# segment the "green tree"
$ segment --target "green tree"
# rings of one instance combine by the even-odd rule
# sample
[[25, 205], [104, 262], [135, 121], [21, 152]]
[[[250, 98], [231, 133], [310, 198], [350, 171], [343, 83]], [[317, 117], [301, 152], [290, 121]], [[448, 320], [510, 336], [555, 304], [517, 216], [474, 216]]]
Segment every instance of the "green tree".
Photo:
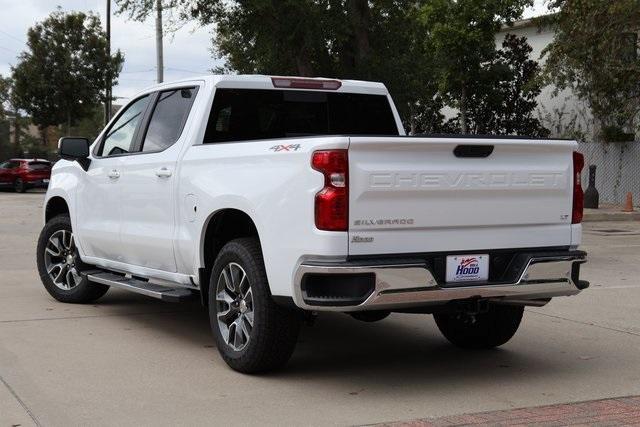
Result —
[[[20, 126], [21, 120], [14, 108], [11, 99], [13, 83], [11, 78], [0, 75], [0, 161], [18, 154], [17, 146], [15, 143], [16, 138], [19, 138], [22, 132]], [[12, 127], [12, 119], [13, 121], [13, 139], [10, 131]]]
[[[335, 72], [339, 66], [353, 67], [356, 61], [363, 62], [369, 50], [368, 29], [370, 6], [367, 0], [249, 0], [237, 1], [215, 0], [162, 0], [163, 9], [172, 11], [172, 19], [184, 20], [193, 19], [204, 25], [215, 24], [215, 36], [213, 40], [216, 55], [226, 60], [225, 69], [243, 73], [262, 73], [266, 71], [307, 76], [323, 74], [327, 70]], [[155, 12], [156, 0], [116, 0], [119, 13], [126, 13], [131, 19], [143, 21]], [[350, 48], [345, 51], [345, 44], [350, 44]]]
[[[195, 19], [203, 25], [215, 24], [214, 51], [216, 57], [225, 59], [225, 65], [215, 71], [226, 72], [334, 77], [383, 81], [387, 85], [403, 117], [408, 118], [427, 105], [432, 106], [437, 88], [430, 79], [433, 70], [423, 37], [422, 28], [418, 20], [419, 2], [411, 0], [284, 0], [280, 1], [260, 0], [229, 1], [223, 0], [163, 0], [163, 8], [172, 11], [173, 18], [185, 20]], [[151, 0], [116, 0], [119, 13], [126, 13], [131, 19], [143, 20], [154, 13], [155, 2]]]
[[[429, 132], [480, 131], [480, 115], [500, 115], [491, 121], [493, 128], [481, 127], [487, 133], [516, 132], [538, 134], [535, 121], [531, 116], [538, 88], [529, 88], [531, 76], [537, 73], [537, 64], [522, 57], [525, 42], [517, 46], [522, 49], [505, 52], [496, 50], [495, 36], [502, 26], [520, 17], [524, 7], [531, 4], [530, 0], [367, 0], [164, 0], [162, 6], [173, 11], [172, 17], [185, 20], [194, 19], [204, 25], [215, 24], [214, 51], [217, 57], [225, 60], [225, 65], [216, 71], [231, 72], [333, 77], [381, 81], [386, 84], [395, 101], [405, 125], [412, 133]], [[120, 13], [127, 13], [133, 19], [144, 20], [154, 12], [154, 0], [117, 0]], [[460, 114], [455, 121], [445, 122], [441, 110], [445, 104], [459, 110]], [[519, 116], [527, 118], [523, 123], [516, 123]], [[485, 103], [478, 106], [469, 104], [476, 101]], [[500, 71], [499, 79], [491, 74]]]
[[[537, 62], [529, 58], [532, 50], [525, 37], [519, 37], [507, 33], [502, 44], [502, 49], [497, 50], [492, 60], [480, 66], [477, 77], [468, 87], [468, 103], [467, 110], [468, 132], [475, 134], [484, 134], [540, 136], [548, 136], [549, 132], [535, 115], [537, 104], [536, 98], [540, 94], [542, 84], [539, 79], [540, 68]], [[461, 113], [449, 124], [459, 130]]]
[[10, 89], [10, 79], [4, 77], [0, 74], [0, 161], [12, 156], [12, 147], [10, 144], [9, 122], [6, 116], [7, 105], [9, 100]]
[[12, 83], [10, 78], [6, 78], [0, 75], [0, 120], [3, 120], [6, 116], [7, 109], [10, 102], [10, 96]]
[[115, 85], [124, 57], [119, 50], [113, 56], [108, 52], [106, 37], [101, 28], [99, 19], [96, 15], [78, 12], [66, 13], [57, 10], [42, 22], [29, 29], [27, 36], [27, 50], [20, 55], [18, 64], [12, 68], [14, 83], [13, 96], [16, 106], [29, 114], [35, 124], [42, 128], [59, 125], [65, 123], [68, 131], [73, 123], [92, 114], [96, 105], [105, 102], [105, 90], [107, 76], [111, 75]]
[[555, 30], [554, 40], [542, 53], [547, 56], [544, 71], [547, 82], [555, 84], [557, 90], [570, 89], [574, 94], [587, 103], [595, 119], [596, 125], [600, 130], [597, 135], [635, 131], [638, 126], [638, 116], [640, 112], [640, 64], [638, 36], [640, 29], [640, 2], [636, 0], [618, 0], [612, 1], [590, 0], [553, 0], [549, 2], [551, 8], [559, 12], [546, 19], [545, 24], [551, 24]]
[[75, 122], [71, 129], [71, 135], [80, 135], [87, 138], [92, 141], [97, 137], [104, 127], [104, 106], [96, 106], [90, 114]]
[[494, 60], [496, 55], [495, 37], [502, 25], [510, 23], [521, 16], [525, 7], [533, 4], [532, 0], [432, 0], [424, 4], [421, 9], [421, 18], [425, 28], [427, 49], [433, 54], [437, 70], [436, 79], [441, 93], [447, 98], [447, 102], [458, 110], [461, 131], [466, 134], [469, 130], [468, 121], [469, 97], [470, 87], [478, 83], [483, 65]]
[[[348, 16], [335, 9], [327, 10], [331, 0], [284, 0], [276, 2], [265, 0], [251, 0], [242, 2], [211, 2], [210, 10], [198, 9], [199, 17], [205, 24], [215, 22], [217, 26], [214, 44], [217, 55], [226, 58], [227, 67], [241, 73], [265, 73], [306, 76], [322, 75], [326, 73], [336, 73], [340, 62], [347, 62], [341, 48], [347, 36], [343, 27]], [[327, 45], [328, 40], [336, 41], [341, 45], [332, 47], [340, 57], [330, 55], [332, 52]], [[342, 14], [343, 20], [339, 20]]]

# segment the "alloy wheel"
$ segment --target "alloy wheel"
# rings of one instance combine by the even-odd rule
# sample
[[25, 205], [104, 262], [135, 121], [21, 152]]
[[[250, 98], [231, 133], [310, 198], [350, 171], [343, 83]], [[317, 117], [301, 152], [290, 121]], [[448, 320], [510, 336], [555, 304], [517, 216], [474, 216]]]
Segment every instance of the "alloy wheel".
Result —
[[78, 260], [73, 233], [67, 230], [58, 230], [51, 235], [46, 245], [44, 257], [46, 271], [49, 276], [55, 285], [60, 289], [69, 291], [79, 285], [82, 279], [77, 267]]
[[254, 312], [253, 295], [250, 282], [244, 269], [239, 264], [231, 262], [224, 267], [218, 278], [216, 289], [217, 323], [221, 334], [226, 344], [236, 351], [242, 351], [250, 341], [250, 336], [254, 321]]

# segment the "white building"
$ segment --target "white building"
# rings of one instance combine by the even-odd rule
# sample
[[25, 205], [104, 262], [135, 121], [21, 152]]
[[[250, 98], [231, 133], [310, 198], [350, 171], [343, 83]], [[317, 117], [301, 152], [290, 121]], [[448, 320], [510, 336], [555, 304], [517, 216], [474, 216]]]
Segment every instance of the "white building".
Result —
[[[634, 204], [639, 206], [640, 198], [640, 141], [624, 143], [604, 143], [586, 142], [580, 144], [579, 149], [585, 156], [585, 165], [597, 165], [595, 188], [599, 191], [601, 204], [606, 203], [620, 204], [624, 202], [627, 192], [632, 192], [634, 199]], [[568, 90], [563, 91], [556, 96], [553, 95], [554, 86], [546, 86], [538, 97], [538, 114], [544, 126], [551, 130], [553, 137], [568, 137], [573, 129], [583, 132], [586, 141], [593, 141], [594, 131], [589, 108]], [[510, 33], [520, 37], [525, 36], [533, 49], [531, 58], [543, 65], [545, 58], [541, 56], [542, 52], [553, 40], [553, 28], [547, 27], [539, 28], [538, 24], [531, 19], [517, 21], [513, 26], [506, 26], [496, 37], [496, 44], [500, 48], [506, 34]], [[583, 173], [583, 188], [587, 187], [588, 168]]]
[[[538, 108], [537, 112], [545, 127], [552, 131], [552, 136], [561, 137], [568, 137], [572, 130], [579, 130], [585, 134], [587, 140], [593, 140], [593, 129], [589, 108], [568, 90], [563, 91], [556, 95], [552, 94], [555, 89], [552, 85], [543, 88], [538, 98]], [[505, 35], [509, 33], [521, 37], [526, 37], [529, 44], [532, 48], [531, 59], [538, 61], [540, 65], [544, 65], [545, 59], [542, 55], [543, 51], [553, 40], [554, 33], [552, 28], [548, 26], [540, 28], [532, 18], [518, 21], [512, 26], [505, 26], [496, 37], [496, 45], [500, 49]]]

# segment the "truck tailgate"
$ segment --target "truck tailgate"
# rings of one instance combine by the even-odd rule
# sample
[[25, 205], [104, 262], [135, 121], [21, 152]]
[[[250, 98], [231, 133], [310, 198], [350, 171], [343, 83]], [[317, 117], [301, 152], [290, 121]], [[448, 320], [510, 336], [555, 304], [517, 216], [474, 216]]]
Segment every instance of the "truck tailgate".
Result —
[[351, 137], [349, 148], [349, 255], [476, 251], [491, 249], [569, 246], [571, 241], [572, 185], [572, 153], [577, 145], [574, 141], [547, 140], [432, 137]]

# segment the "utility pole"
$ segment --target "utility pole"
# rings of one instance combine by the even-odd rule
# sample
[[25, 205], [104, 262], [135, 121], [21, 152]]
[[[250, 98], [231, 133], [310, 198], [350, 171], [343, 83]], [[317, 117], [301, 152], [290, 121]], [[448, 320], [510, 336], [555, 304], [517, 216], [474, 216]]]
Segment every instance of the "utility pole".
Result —
[[156, 42], [157, 64], [157, 83], [163, 83], [163, 40], [162, 17], [162, 0], [156, 0]]
[[[112, 101], [112, 78], [111, 74], [110, 69], [108, 69], [106, 79], [105, 97], [104, 124], [106, 125], [109, 121], [111, 117]], [[110, 31], [111, 9], [111, 0], [106, 0], [106, 31], [107, 51], [110, 57], [111, 54], [110, 41]]]

